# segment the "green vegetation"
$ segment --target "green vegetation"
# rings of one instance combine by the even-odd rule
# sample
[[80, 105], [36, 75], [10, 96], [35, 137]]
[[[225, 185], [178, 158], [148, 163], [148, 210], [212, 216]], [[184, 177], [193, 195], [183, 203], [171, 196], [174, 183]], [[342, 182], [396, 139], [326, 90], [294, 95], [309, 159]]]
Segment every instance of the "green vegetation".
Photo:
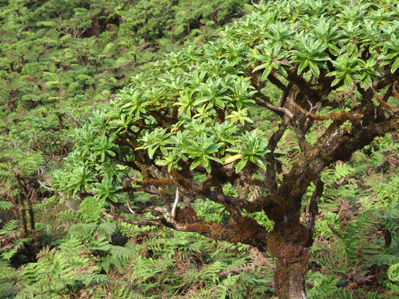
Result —
[[[101, 104], [115, 96], [117, 90], [129, 83], [131, 77], [139, 68], [145, 68], [148, 62], [163, 58], [164, 52], [174, 49], [178, 49], [185, 43], [205, 41], [218, 31], [217, 26], [222, 25], [233, 17], [238, 17], [243, 14], [244, 2], [228, 1], [204, 5], [203, 1], [139, 1], [134, 5], [129, 5], [129, 1], [119, 1], [111, 4], [106, 1], [57, 1], [13, 1], [1, 3], [0, 17], [2, 42], [0, 46], [0, 94], [1, 100], [0, 115], [1, 119], [0, 128], [1, 135], [0, 168], [2, 195], [16, 202], [20, 196], [22, 202], [16, 206], [21, 210], [20, 221], [27, 235], [27, 221], [24, 207], [29, 205], [28, 197], [42, 198], [47, 196], [45, 189], [39, 189], [38, 183], [48, 185], [48, 171], [58, 168], [61, 161], [67, 155], [71, 148], [73, 129], [81, 126], [87, 121], [87, 115]], [[203, 7], [201, 11], [189, 11], [185, 8], [191, 4]], [[141, 19], [136, 17], [140, 10], [149, 14]], [[191, 28], [178, 33], [176, 28], [180, 26]], [[146, 37], [146, 32], [159, 32], [155, 35]], [[184, 12], [189, 20], [182, 21], [181, 16]], [[24, 185], [24, 190], [17, 187]]]
[[0, 298], [307, 298], [337, 298], [396, 298], [399, 294], [398, 213], [399, 175], [399, 42], [399, 3], [395, 1], [300, 0], [266, 1], [252, 6], [252, 1], [110, 1], [21, 1], [0, 1], [1, 42], [0, 47], [1, 120], [0, 129]]

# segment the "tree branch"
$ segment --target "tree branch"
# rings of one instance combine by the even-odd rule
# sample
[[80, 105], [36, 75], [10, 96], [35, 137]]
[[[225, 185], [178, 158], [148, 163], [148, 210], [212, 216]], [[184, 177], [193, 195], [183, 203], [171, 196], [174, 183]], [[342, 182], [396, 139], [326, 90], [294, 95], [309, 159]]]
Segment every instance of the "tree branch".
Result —
[[269, 234], [264, 227], [258, 224], [256, 220], [248, 217], [242, 217], [235, 223], [224, 225], [214, 222], [206, 222], [198, 218], [194, 210], [187, 207], [183, 209], [177, 208], [176, 215], [176, 219], [173, 223], [169, 222], [168, 226], [179, 231], [192, 232], [196, 232], [216, 240], [222, 240], [233, 243], [237, 243], [238, 242], [251, 245], [256, 247], [260, 250], [264, 252], [268, 249], [266, 244]]
[[[71, 211], [76, 212], [76, 211], [69, 202], [66, 198], [65, 193], [61, 192], [57, 192], [58, 195], [63, 199], [67, 206]], [[37, 180], [38, 184], [44, 188], [52, 191], [55, 192], [55, 190], [43, 184], [41, 181]]]
[[276, 161], [274, 152], [278, 143], [284, 134], [289, 124], [291, 117], [286, 114], [283, 119], [279, 125], [278, 130], [273, 134], [269, 140], [268, 148], [270, 152], [266, 157], [268, 163], [266, 171], [263, 176], [263, 178], [267, 186], [267, 189], [273, 194], [277, 192], [276, 169]]
[[340, 113], [331, 113], [327, 115], [323, 116], [314, 114], [310, 111], [306, 111], [306, 110], [296, 103], [294, 102], [293, 104], [295, 108], [296, 108], [308, 117], [314, 120], [320, 121], [329, 120], [335, 120], [333, 121], [340, 120], [344, 120], [344, 121], [348, 120], [352, 121], [356, 121], [360, 120], [363, 116], [362, 112], [357, 111], [353, 111], [349, 112], [344, 111]]
[[291, 118], [293, 117], [293, 113], [286, 108], [282, 107], [279, 107], [272, 104], [270, 102], [266, 96], [258, 92], [258, 93], [255, 94], [255, 97], [258, 97], [262, 99], [262, 101], [258, 100], [255, 99], [256, 104], [257, 104], [260, 106], [265, 107], [271, 110], [276, 113], [280, 116], [282, 117], [284, 114], [290, 117]]
[[101, 215], [115, 220], [118, 221], [127, 223], [140, 226], [162, 226], [164, 225], [163, 222], [167, 221], [163, 219], [152, 221], [138, 221], [132, 220], [120, 215], [113, 213], [108, 213], [102, 210]]

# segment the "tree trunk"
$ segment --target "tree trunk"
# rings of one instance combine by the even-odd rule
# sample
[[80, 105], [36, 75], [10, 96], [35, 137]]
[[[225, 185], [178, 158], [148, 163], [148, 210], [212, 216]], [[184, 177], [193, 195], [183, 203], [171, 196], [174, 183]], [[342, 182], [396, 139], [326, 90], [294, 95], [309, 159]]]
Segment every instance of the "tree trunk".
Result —
[[29, 224], [29, 226], [31, 230], [35, 230], [35, 225], [34, 214], [32, 205], [31, 200], [29, 196], [26, 196], [25, 198], [26, 204], [28, 208], [27, 209], [27, 216]]
[[307, 269], [307, 264], [302, 262], [283, 264], [279, 259], [278, 263], [277, 270], [274, 276], [274, 280], [275, 288], [277, 294], [280, 299], [306, 299], [305, 284], [305, 276]]
[[29, 182], [30, 181], [26, 181], [24, 189], [25, 189], [25, 200], [27, 208], [27, 213], [29, 224], [29, 228], [30, 226], [31, 230], [35, 230], [35, 226], [34, 213], [32, 203], [37, 197], [36, 196], [36, 191], [33, 187]]
[[19, 175], [15, 175], [17, 186], [17, 190], [18, 192], [17, 197], [18, 209], [18, 213], [19, 217], [20, 225], [23, 231], [23, 236], [27, 236], [28, 234], [27, 224], [26, 217], [26, 213], [24, 203], [24, 199], [23, 201], [24, 196], [23, 187], [21, 183]]
[[292, 216], [290, 217], [284, 217], [284, 220], [275, 223], [274, 231], [268, 241], [268, 246], [269, 250], [278, 260], [277, 265], [277, 269], [274, 275], [274, 287], [279, 298], [280, 299], [302, 299], [306, 298], [305, 285], [305, 276], [308, 269], [309, 251], [309, 235], [308, 231], [299, 221], [299, 216]]

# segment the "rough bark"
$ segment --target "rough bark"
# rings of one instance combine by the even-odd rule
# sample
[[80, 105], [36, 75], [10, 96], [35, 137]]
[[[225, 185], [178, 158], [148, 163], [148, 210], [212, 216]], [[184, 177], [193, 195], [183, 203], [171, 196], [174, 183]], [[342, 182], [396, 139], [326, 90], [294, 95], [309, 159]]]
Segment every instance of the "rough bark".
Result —
[[288, 298], [293, 299], [307, 299], [306, 294], [304, 286], [305, 282], [305, 276], [304, 270], [306, 270], [306, 266], [303, 262], [299, 262], [282, 266], [278, 264], [275, 281], [280, 283], [281, 279], [281, 285], [276, 291], [280, 299]]
[[24, 195], [22, 183], [21, 183], [19, 175], [15, 175], [15, 177], [17, 184], [17, 192], [18, 190], [17, 197], [18, 209], [18, 213], [20, 224], [21, 227], [23, 232], [23, 236], [27, 236], [28, 235], [28, 231], [26, 217], [26, 213], [24, 203]]
[[295, 215], [287, 215], [282, 221], [278, 221], [275, 223], [275, 227], [268, 241], [268, 250], [278, 259], [277, 264], [277, 269], [274, 275], [274, 287], [280, 299], [289, 299], [306, 298], [305, 287], [305, 275], [308, 269], [309, 249], [309, 240], [310, 236], [306, 227], [299, 222], [299, 214]]
[[35, 225], [34, 214], [31, 199], [29, 196], [25, 196], [25, 200], [27, 208], [27, 216], [30, 229], [33, 230], [35, 229]]

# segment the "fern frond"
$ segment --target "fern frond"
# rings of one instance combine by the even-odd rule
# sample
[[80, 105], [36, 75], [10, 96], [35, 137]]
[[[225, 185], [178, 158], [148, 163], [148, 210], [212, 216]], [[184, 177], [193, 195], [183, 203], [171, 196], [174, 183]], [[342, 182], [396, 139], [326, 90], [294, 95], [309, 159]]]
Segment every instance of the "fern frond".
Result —
[[112, 235], [117, 231], [117, 227], [116, 224], [112, 223], [105, 222], [103, 223], [102, 223], [97, 227], [96, 232], [100, 234], [102, 236], [110, 240], [111, 240]]
[[12, 203], [8, 201], [0, 201], [0, 210], [7, 210], [13, 207], [14, 206], [13, 203]]
[[381, 299], [382, 297], [376, 292], [368, 292], [362, 289], [359, 289], [359, 291], [364, 297], [364, 299]]
[[385, 266], [390, 266], [399, 263], [399, 256], [391, 254], [384, 253], [380, 253], [380, 254], [373, 255], [371, 259], [368, 261], [364, 263], [363, 267], [367, 268], [372, 266], [373, 265], [380, 266], [378, 267]]
[[113, 265], [118, 269], [126, 265], [130, 264], [130, 262], [136, 255], [136, 253], [131, 246], [124, 247], [120, 246], [112, 246], [110, 251], [108, 255], [101, 261], [99, 265], [107, 272], [109, 272], [111, 265]]
[[19, 290], [15, 285], [16, 280], [18, 279], [18, 275], [17, 271], [10, 266], [9, 262], [3, 259], [0, 259], [0, 297], [9, 298], [13, 298]]
[[327, 296], [322, 298], [334, 299], [338, 298], [343, 299], [358, 299], [358, 297], [354, 294], [351, 292], [344, 289], [336, 289]]
[[11, 220], [4, 224], [4, 225], [1, 231], [0, 229], [0, 235], [10, 235], [18, 230], [19, 226], [19, 221], [17, 220]]
[[96, 224], [79, 224], [75, 225], [69, 229], [68, 234], [71, 237], [83, 240], [86, 240], [90, 238], [94, 232], [96, 230], [97, 226]]
[[215, 262], [211, 264], [206, 266], [201, 270], [201, 274], [204, 279], [212, 281], [212, 283], [216, 284], [217, 283], [219, 282], [220, 278], [219, 274], [225, 270], [225, 266], [222, 262], [218, 261], [215, 261]]

